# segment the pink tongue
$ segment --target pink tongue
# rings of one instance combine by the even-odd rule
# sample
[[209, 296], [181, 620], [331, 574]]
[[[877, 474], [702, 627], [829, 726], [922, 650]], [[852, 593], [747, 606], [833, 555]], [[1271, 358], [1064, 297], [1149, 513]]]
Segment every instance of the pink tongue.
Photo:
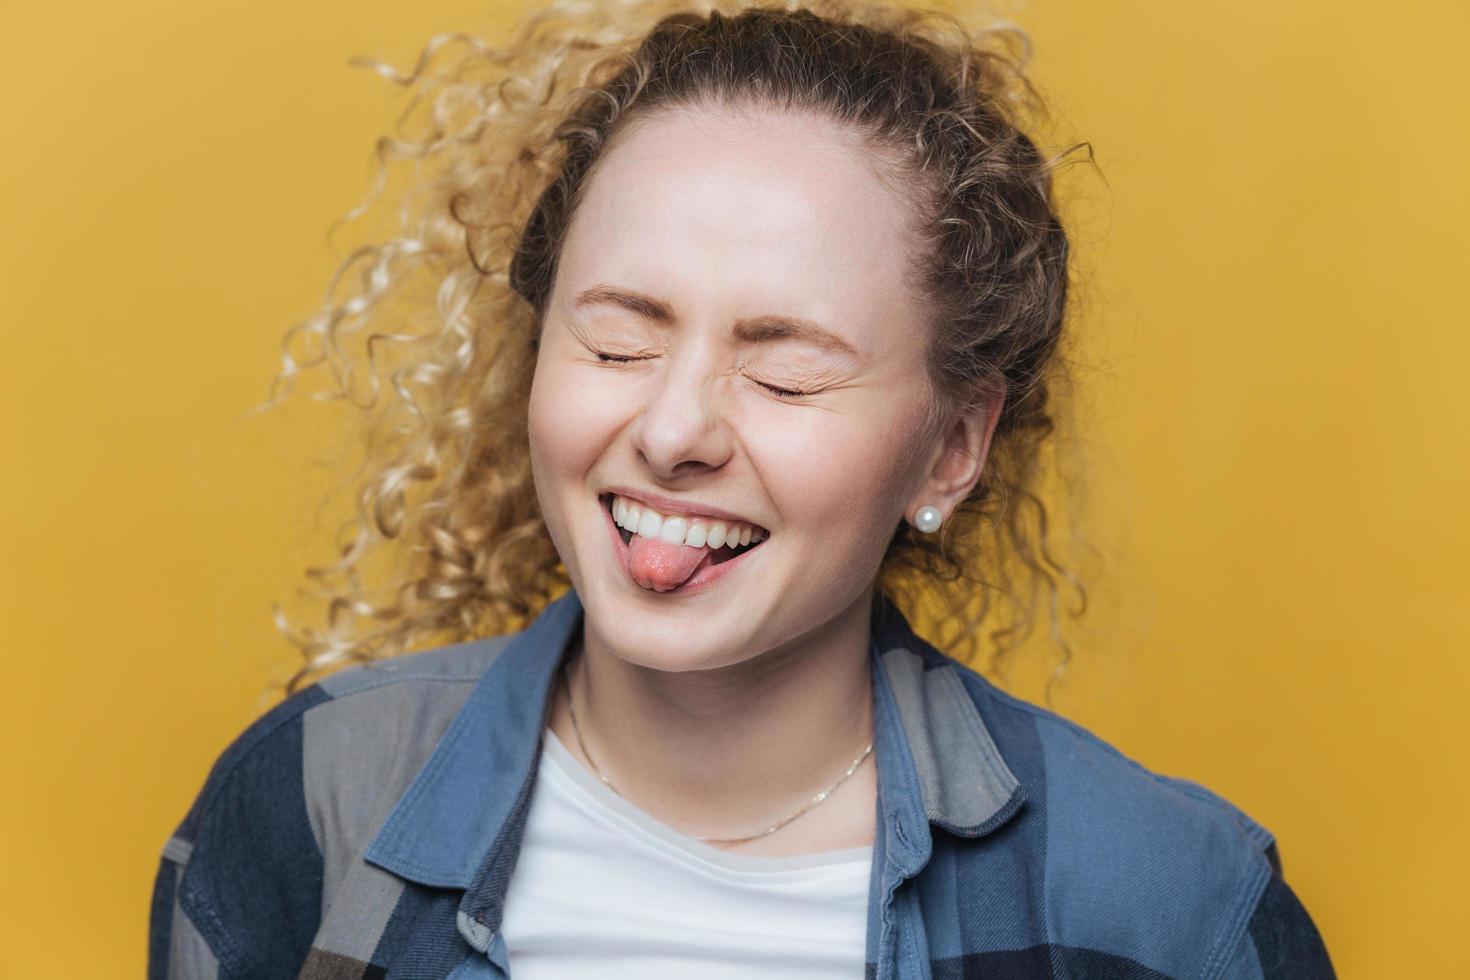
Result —
[[661, 592], [677, 588], [690, 578], [712, 553], [709, 547], [696, 548], [667, 542], [657, 538], [634, 533], [629, 542], [628, 564], [631, 575], [641, 586]]

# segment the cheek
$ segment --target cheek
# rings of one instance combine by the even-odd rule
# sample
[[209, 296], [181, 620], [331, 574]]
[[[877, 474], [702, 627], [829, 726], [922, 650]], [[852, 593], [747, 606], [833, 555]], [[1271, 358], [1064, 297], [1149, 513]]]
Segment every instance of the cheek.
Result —
[[568, 406], [553, 368], [538, 363], [532, 385], [528, 406], [528, 434], [533, 459], [540, 465], [562, 458], [564, 441], [572, 430], [568, 424]]
[[528, 406], [528, 430], [533, 464], [538, 470], [538, 484], [544, 476], [561, 473], [572, 474], [583, 472], [605, 449], [618, 427], [618, 402], [593, 373], [549, 358], [537, 364]]
[[774, 495], [780, 497], [783, 512], [796, 524], [849, 536], [867, 537], [874, 527], [882, 532], [883, 518], [893, 507], [900, 475], [896, 471], [897, 460], [891, 449], [895, 437], [883, 426], [858, 418], [812, 412], [811, 418], [772, 427], [756, 444], [762, 448], [760, 464]]

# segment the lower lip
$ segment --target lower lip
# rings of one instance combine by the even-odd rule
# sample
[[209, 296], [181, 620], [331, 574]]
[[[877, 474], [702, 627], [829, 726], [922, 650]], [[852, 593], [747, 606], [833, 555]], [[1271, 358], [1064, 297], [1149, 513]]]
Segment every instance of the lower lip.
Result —
[[710, 564], [699, 570], [678, 588], [662, 592], [644, 588], [633, 579], [628, 565], [629, 551], [609, 511], [599, 498], [598, 502], [602, 511], [614, 552], [627, 580], [640, 591], [663, 597], [674, 597], [694, 595], [712, 587], [737, 566], [742, 566], [753, 555], [761, 551], [761, 547], [749, 549], [731, 559], [718, 564]]

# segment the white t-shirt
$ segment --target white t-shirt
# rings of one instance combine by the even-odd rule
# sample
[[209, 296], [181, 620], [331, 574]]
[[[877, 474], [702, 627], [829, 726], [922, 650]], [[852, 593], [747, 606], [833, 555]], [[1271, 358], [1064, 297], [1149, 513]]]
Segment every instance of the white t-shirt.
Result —
[[611, 790], [582, 765], [548, 727], [521, 850], [507, 892], [502, 929], [514, 980], [695, 978], [713, 980], [777, 977], [854, 980], [863, 976], [872, 846], [791, 857], [759, 857], [724, 851], [674, 831]]

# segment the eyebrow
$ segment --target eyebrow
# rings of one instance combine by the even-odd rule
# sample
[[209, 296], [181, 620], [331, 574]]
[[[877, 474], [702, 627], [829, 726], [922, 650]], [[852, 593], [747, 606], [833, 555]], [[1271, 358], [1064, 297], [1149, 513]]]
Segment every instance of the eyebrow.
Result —
[[[808, 344], [829, 352], [859, 359], [859, 352], [838, 334], [812, 320], [776, 314], [742, 318], [733, 325], [736, 338], [749, 344], [789, 339]], [[619, 306], [655, 323], [671, 326], [677, 322], [671, 306], [662, 300], [616, 286], [598, 285], [578, 293], [573, 303], [574, 308], [600, 304]]]

